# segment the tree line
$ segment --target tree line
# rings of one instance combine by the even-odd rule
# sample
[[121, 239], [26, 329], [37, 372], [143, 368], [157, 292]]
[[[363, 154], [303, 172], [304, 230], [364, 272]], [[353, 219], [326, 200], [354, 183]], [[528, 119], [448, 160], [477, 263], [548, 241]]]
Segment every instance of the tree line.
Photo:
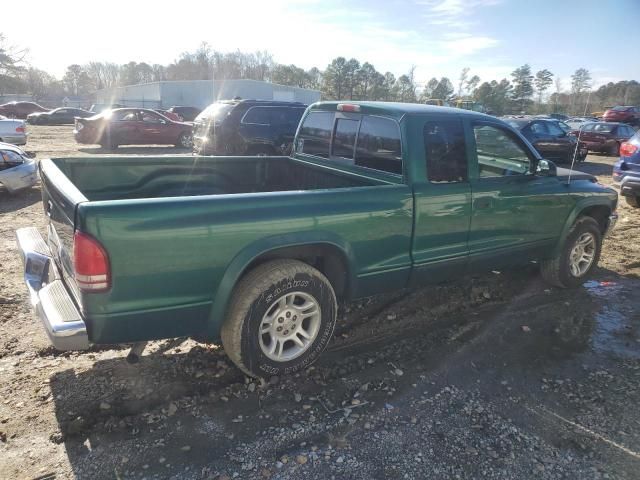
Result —
[[640, 105], [640, 84], [634, 80], [606, 84], [592, 92], [592, 74], [585, 68], [578, 68], [571, 77], [566, 90], [562, 80], [546, 68], [534, 73], [529, 63], [518, 67], [505, 79], [484, 81], [465, 67], [461, 72], [456, 85], [448, 77], [432, 78], [423, 85], [418, 84], [415, 77], [415, 67], [397, 77], [392, 73], [378, 71], [369, 61], [361, 62], [354, 58], [337, 57], [322, 70], [316, 67], [306, 70], [293, 64], [287, 65], [277, 63], [268, 51], [219, 53], [204, 42], [195, 51], [182, 53], [178, 59], [167, 65], [132, 62], [120, 65], [108, 62], [91, 62], [85, 65], [75, 64], [69, 66], [62, 79], [57, 79], [46, 72], [25, 64], [26, 51], [8, 47], [5, 39], [0, 32], [0, 93], [30, 93], [37, 99], [49, 96], [76, 95], [86, 96], [105, 88], [169, 80], [252, 79], [305, 88], [320, 90], [323, 99], [354, 100], [374, 100], [422, 103], [436, 99], [453, 104], [459, 99], [472, 100], [498, 115], [510, 113], [541, 113], [562, 112], [572, 114], [581, 114], [618, 104]]

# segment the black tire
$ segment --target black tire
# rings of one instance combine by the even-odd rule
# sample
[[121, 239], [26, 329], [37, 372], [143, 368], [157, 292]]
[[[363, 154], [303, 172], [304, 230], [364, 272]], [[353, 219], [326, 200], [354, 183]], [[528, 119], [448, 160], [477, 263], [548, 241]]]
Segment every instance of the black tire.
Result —
[[[331, 284], [323, 274], [311, 266], [296, 260], [276, 260], [262, 264], [247, 274], [234, 289], [226, 319], [222, 327], [221, 336], [225, 351], [232, 361], [246, 374], [255, 377], [263, 377], [275, 375], [290, 375], [312, 364], [325, 349], [332, 337], [336, 321], [337, 305], [335, 294]], [[295, 294], [304, 294], [314, 300], [319, 308], [319, 320], [315, 317], [316, 332], [297, 357], [287, 360], [278, 361], [268, 357], [261, 344], [266, 342], [265, 338], [275, 341], [272, 333], [259, 334], [262, 322], [269, 312], [277, 311], [277, 301], [285, 295]], [[273, 319], [273, 325], [280, 328], [289, 328], [295, 320], [295, 316]], [[291, 339], [282, 342], [282, 353], [287, 348], [300, 348]], [[300, 327], [308, 320], [298, 320]], [[284, 321], [281, 327], [278, 322]], [[286, 335], [285, 331], [278, 335]]]
[[103, 137], [100, 142], [100, 144], [103, 149], [110, 150], [116, 150], [119, 146], [115, 139], [111, 137], [107, 132]]
[[176, 144], [174, 145], [178, 148], [182, 148], [191, 149], [193, 148], [193, 139], [192, 134], [190, 134], [186, 132], [182, 132], [179, 136]]
[[640, 208], [640, 196], [634, 196], [625, 196], [626, 203], [632, 207], [636, 208]]
[[[577, 219], [560, 249], [560, 251], [555, 257], [541, 262], [541, 274], [544, 280], [548, 283], [555, 286], [565, 288], [576, 287], [582, 284], [586, 280], [598, 263], [600, 256], [602, 244], [602, 232], [599, 224], [593, 217], [584, 216]], [[570, 255], [579, 238], [586, 233], [591, 233], [595, 242], [594, 256], [592, 261], [587, 270], [578, 276], [572, 275], [570, 265]]]
[[620, 155], [620, 144], [617, 142], [613, 144], [609, 150], [609, 156], [619, 157]]

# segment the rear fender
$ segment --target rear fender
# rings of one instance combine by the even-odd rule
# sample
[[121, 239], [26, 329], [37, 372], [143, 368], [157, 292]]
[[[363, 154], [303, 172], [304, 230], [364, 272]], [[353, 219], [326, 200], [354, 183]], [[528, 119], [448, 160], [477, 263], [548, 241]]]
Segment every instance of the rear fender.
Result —
[[[231, 261], [224, 274], [215, 293], [212, 308], [208, 319], [206, 335], [208, 339], [218, 340], [221, 327], [225, 319], [229, 301], [235, 286], [251, 264], [260, 257], [273, 251], [289, 247], [299, 247], [313, 244], [326, 245], [337, 249], [343, 254], [348, 266], [355, 265], [354, 257], [352, 248], [345, 240], [330, 232], [302, 232], [265, 238], [261, 239], [246, 247]], [[353, 269], [348, 268], [347, 289], [355, 280]]]

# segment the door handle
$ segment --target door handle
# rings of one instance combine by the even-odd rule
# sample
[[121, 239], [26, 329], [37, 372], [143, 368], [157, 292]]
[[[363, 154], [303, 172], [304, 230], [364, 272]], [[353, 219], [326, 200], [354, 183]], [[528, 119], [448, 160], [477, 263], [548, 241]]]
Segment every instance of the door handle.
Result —
[[492, 199], [489, 197], [481, 197], [483, 198], [479, 198], [474, 201], [474, 208], [477, 209], [487, 209], [491, 207], [492, 203]]

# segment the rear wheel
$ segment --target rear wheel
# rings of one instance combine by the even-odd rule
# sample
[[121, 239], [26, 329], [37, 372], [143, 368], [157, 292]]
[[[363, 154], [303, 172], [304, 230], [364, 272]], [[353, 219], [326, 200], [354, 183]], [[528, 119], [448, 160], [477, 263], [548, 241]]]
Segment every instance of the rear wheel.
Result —
[[585, 280], [599, 261], [602, 242], [602, 235], [600, 226], [594, 218], [586, 216], [578, 219], [573, 226], [556, 256], [541, 263], [541, 273], [545, 281], [555, 286], [566, 288], [578, 286]]
[[119, 145], [118, 144], [116, 140], [109, 135], [107, 134], [105, 135], [104, 135], [100, 142], [101, 147], [104, 149], [109, 150], [113, 150], [117, 149]]
[[640, 208], [640, 196], [634, 196], [625, 196], [625, 199], [628, 205], [635, 208]]
[[616, 142], [610, 147], [609, 151], [609, 155], [611, 156], [618, 157], [620, 153], [620, 144]]
[[312, 364], [324, 350], [331, 339], [336, 321], [337, 305], [334, 290], [325, 276], [313, 267], [296, 260], [275, 260], [259, 266], [245, 276], [234, 289], [226, 319], [221, 331], [222, 342], [227, 355], [242, 371], [251, 376], [260, 377], [275, 375], [290, 375]]

